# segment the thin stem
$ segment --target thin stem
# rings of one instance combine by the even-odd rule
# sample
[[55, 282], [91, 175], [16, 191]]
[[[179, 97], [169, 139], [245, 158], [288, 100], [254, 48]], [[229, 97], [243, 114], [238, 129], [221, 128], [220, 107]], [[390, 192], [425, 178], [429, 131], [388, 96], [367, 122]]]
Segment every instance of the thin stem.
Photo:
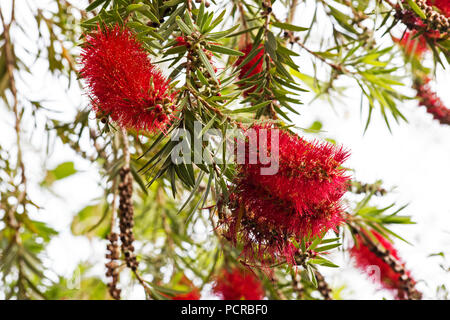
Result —
[[298, 0], [292, 0], [291, 5], [290, 4], [288, 15], [286, 19], [286, 23], [291, 24], [294, 19], [296, 10], [298, 5]]
[[[269, 27], [270, 23], [270, 19], [272, 15], [272, 9], [270, 0], [266, 0], [263, 3], [263, 8], [265, 9], [264, 34], [265, 42], [268, 42], [268, 35], [270, 31]], [[270, 69], [272, 64], [272, 60], [269, 53], [265, 49], [264, 54], [266, 71], [267, 83], [266, 87], [270, 92], [270, 82], [272, 81], [272, 77], [270, 73]], [[267, 107], [268, 109], [269, 117], [274, 120], [278, 119], [277, 113], [275, 111], [273, 105], [275, 104], [274, 100], [273, 93], [272, 91], [269, 97], [266, 94], [266, 99], [272, 101]]]
[[153, 297], [153, 294], [151, 290], [146, 282], [137, 271], [138, 270], [133, 270], [133, 272], [136, 277], [143, 288], [145, 292], [148, 297]]
[[21, 204], [25, 207], [27, 191], [27, 179], [25, 173], [25, 166], [23, 160], [21, 145], [21, 112], [19, 111], [18, 94], [14, 75], [15, 63], [14, 54], [11, 41], [10, 30], [15, 18], [15, 0], [12, 1], [11, 15], [9, 23], [7, 24], [0, 6], [0, 18], [3, 28], [3, 34], [5, 42], [4, 46], [6, 63], [6, 69], [9, 80], [10, 88], [13, 98], [13, 103], [12, 107], [15, 118], [15, 124], [14, 126], [16, 135], [17, 155], [17, 168], [20, 168], [21, 174], [21, 179], [20, 184], [23, 185], [23, 189], [20, 193], [17, 199], [17, 203], [8, 212], [8, 222], [15, 231], [14, 241], [20, 244], [20, 239], [18, 230], [20, 229], [20, 222], [17, 221], [15, 214], [19, 205]]
[[[240, 15], [240, 19], [242, 23], [242, 26], [243, 30], [247, 30], [248, 29], [248, 25], [246, 17], [246, 13], [244, 7], [241, 0], [234, 0], [234, 2], [239, 11]], [[249, 34], [247, 31], [242, 38], [241, 36], [239, 43], [239, 47], [245, 47], [249, 41]]]
[[121, 129], [122, 140], [123, 144], [123, 151], [124, 163], [123, 168], [125, 169], [129, 169], [130, 167], [130, 156], [129, 147], [128, 134], [126, 129]]

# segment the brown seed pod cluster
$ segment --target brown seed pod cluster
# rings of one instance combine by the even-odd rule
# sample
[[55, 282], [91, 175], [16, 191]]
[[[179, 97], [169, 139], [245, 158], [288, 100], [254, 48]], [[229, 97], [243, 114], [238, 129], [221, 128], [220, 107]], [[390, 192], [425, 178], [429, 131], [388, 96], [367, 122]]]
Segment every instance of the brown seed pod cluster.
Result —
[[324, 277], [320, 272], [316, 270], [315, 273], [315, 274], [317, 281], [317, 288], [320, 293], [325, 300], [333, 300], [331, 294], [332, 291], [325, 279]]
[[433, 7], [428, 5], [425, 0], [416, 0], [416, 2], [419, 7], [424, 13], [426, 17], [425, 19], [419, 18], [412, 10], [408, 9], [403, 9], [399, 6], [395, 7], [396, 12], [394, 16], [397, 20], [399, 20], [407, 26], [411, 30], [424, 31], [430, 34], [433, 34], [433, 32], [439, 32], [443, 37], [448, 36], [450, 29], [450, 19], [444, 15], [434, 10]]
[[381, 246], [369, 243], [368, 248], [386, 263], [392, 268], [392, 270], [400, 275], [401, 288], [399, 288], [398, 296], [400, 299], [417, 300], [422, 300], [422, 293], [418, 291], [415, 287], [415, 282], [407, 273], [403, 265], [402, 265], [386, 250]]
[[116, 300], [120, 300], [121, 289], [117, 288], [117, 284], [119, 279], [119, 266], [117, 261], [120, 259], [120, 249], [118, 243], [119, 236], [116, 232], [111, 232], [107, 237], [109, 243], [107, 246], [108, 254], [107, 252], [106, 257], [109, 261], [105, 264], [107, 269], [106, 276], [111, 277], [111, 281], [108, 284], [109, 292], [112, 298]]
[[132, 177], [129, 168], [121, 168], [119, 173], [120, 177], [119, 192], [119, 211], [121, 248], [124, 255], [127, 266], [134, 271], [137, 271], [138, 263], [134, 251], [135, 249], [133, 245], [134, 239], [133, 229], [134, 223], [134, 211], [132, 201], [132, 194], [133, 190], [132, 183]]
[[439, 13], [434, 10], [432, 6], [429, 6], [426, 2], [426, 0], [416, 0], [417, 5], [418, 5], [425, 14], [426, 16], [426, 21], [431, 29], [436, 30], [442, 33], [448, 33], [450, 29], [450, 19], [444, 15]]
[[372, 184], [359, 182], [360, 181], [352, 181], [352, 182], [348, 184], [348, 188], [347, 190], [356, 194], [368, 193], [372, 193], [377, 196], [382, 196], [386, 195], [388, 191], [376, 183]]
[[220, 96], [220, 84], [212, 77], [210, 73], [204, 65], [204, 63], [200, 57], [200, 50], [204, 53], [210, 64], [215, 74], [217, 72], [217, 68], [214, 64], [213, 59], [213, 53], [205, 48], [209, 45], [213, 45], [215, 43], [207, 42], [202, 39], [202, 35], [198, 31], [194, 31], [191, 35], [184, 36], [180, 36], [175, 39], [176, 43], [176, 46], [185, 46], [187, 50], [187, 61], [184, 65], [190, 70], [198, 70], [203, 75], [204, 79], [202, 81], [198, 80], [192, 79], [192, 84], [200, 91], [209, 96], [214, 95]]

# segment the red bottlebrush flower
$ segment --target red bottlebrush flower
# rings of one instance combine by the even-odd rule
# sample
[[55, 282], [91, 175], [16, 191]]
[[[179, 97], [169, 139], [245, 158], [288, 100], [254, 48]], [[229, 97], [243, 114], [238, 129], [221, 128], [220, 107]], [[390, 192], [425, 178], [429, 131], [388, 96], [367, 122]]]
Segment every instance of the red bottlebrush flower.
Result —
[[419, 59], [423, 57], [423, 56], [428, 50], [426, 38], [422, 35], [415, 37], [417, 33], [416, 31], [406, 31], [401, 39], [393, 38], [395, 42], [399, 43], [403, 48], [407, 56], [414, 56]]
[[264, 261], [264, 255], [268, 254], [275, 262], [285, 257], [287, 263], [295, 264], [294, 257], [298, 249], [291, 243], [293, 238], [299, 243], [303, 237], [313, 236], [334, 228], [342, 222], [342, 209], [339, 203], [326, 200], [322, 203], [310, 206], [307, 211], [299, 213], [289, 202], [278, 199], [266, 191], [249, 184], [240, 183], [230, 197], [232, 215], [224, 221], [228, 228], [225, 237], [236, 243], [239, 239], [243, 244], [243, 256], [248, 260]]
[[448, 17], [450, 17], [450, 1], [448, 0], [427, 0], [427, 4], [435, 7], [439, 9], [442, 14]]
[[178, 36], [178, 38], [177, 36], [175, 40], [176, 42], [176, 46], [187, 46], [188, 43], [184, 37], [180, 36]]
[[201, 295], [200, 294], [197, 289], [196, 289], [184, 294], [179, 294], [173, 297], [172, 300], [200, 300]]
[[[398, 297], [401, 298], [403, 290], [401, 287], [400, 274], [395, 272], [390, 266], [368, 248], [364, 243], [360, 235], [356, 235], [356, 243], [350, 250], [350, 254], [354, 260], [358, 268], [364, 271], [374, 271], [375, 273], [371, 275], [372, 280], [388, 290], [394, 291], [398, 291]], [[400, 261], [399, 255], [397, 251], [390, 242], [377, 232], [372, 230], [372, 233], [383, 247], [397, 260]], [[375, 266], [379, 269], [374, 269]]]
[[252, 273], [243, 271], [235, 267], [232, 271], [223, 270], [221, 274], [217, 277], [213, 286], [213, 292], [219, 296], [223, 300], [262, 300], [264, 297], [264, 291], [260, 282]]
[[175, 93], [170, 91], [169, 82], [155, 66], [151, 64], [146, 52], [131, 32], [127, 29], [116, 26], [111, 29], [107, 27], [103, 31], [99, 26], [97, 31], [86, 36], [86, 41], [81, 56], [83, 67], [80, 71], [82, 77], [86, 80], [92, 101], [93, 109], [97, 112], [110, 117], [122, 127], [152, 132], [165, 129], [168, 124], [173, 120], [174, 102]]
[[[258, 51], [254, 57], [240, 68], [239, 74], [238, 76], [239, 80], [248, 79], [255, 80], [256, 75], [260, 74], [262, 70], [263, 65], [264, 53], [264, 48], [262, 44], [261, 44], [254, 50]], [[241, 65], [244, 60], [248, 57], [253, 48], [253, 44], [249, 43], [241, 51], [245, 54], [239, 57], [236, 62], [236, 66]], [[244, 97], [251, 93], [255, 91], [256, 86], [252, 86], [244, 91]], [[245, 84], [239, 84], [240, 88], [246, 86]]]
[[[283, 131], [278, 131], [278, 139], [271, 140], [276, 135], [275, 128], [256, 126], [255, 130], [260, 149], [248, 151], [252, 144], [250, 140], [246, 140], [245, 164], [237, 164], [237, 173], [229, 200], [230, 215], [221, 220], [226, 227], [225, 237], [237, 244], [239, 239], [244, 245], [243, 255], [250, 260], [263, 260], [265, 254], [269, 254], [275, 261], [283, 257], [293, 265], [296, 251], [292, 239], [298, 242], [305, 237], [310, 238], [337, 227], [342, 221], [342, 208], [340, 200], [346, 190], [348, 179], [341, 165], [349, 155], [346, 151], [333, 145], [325, 143], [309, 142], [293, 134]], [[261, 163], [262, 145], [268, 145], [267, 150], [275, 156], [271, 160], [276, 162], [277, 171], [270, 175], [261, 174], [261, 169], [268, 166]], [[256, 163], [252, 163], [256, 157]]]
[[[240, 175], [247, 183], [260, 187], [281, 200], [291, 202], [298, 212], [307, 212], [310, 204], [320, 203], [324, 200], [337, 201], [345, 192], [348, 178], [345, 174], [345, 169], [341, 168], [342, 163], [350, 156], [348, 152], [330, 143], [315, 142], [309, 142], [294, 134], [268, 126], [254, 126], [248, 136], [255, 134], [254, 145], [260, 146], [254, 151], [252, 147], [252, 142], [246, 142], [247, 148], [245, 163], [239, 166]], [[269, 166], [262, 163], [264, 156], [268, 157], [270, 153], [279, 170], [274, 174], [261, 174], [263, 169]], [[260, 147], [267, 145], [267, 152]]]
[[445, 106], [443, 102], [431, 88], [429, 84], [430, 79], [427, 78], [423, 80], [417, 81], [414, 85], [414, 87], [417, 91], [416, 97], [419, 99], [419, 105], [426, 107], [428, 113], [432, 114], [434, 119], [438, 120], [441, 124], [445, 124], [450, 125], [450, 110]]

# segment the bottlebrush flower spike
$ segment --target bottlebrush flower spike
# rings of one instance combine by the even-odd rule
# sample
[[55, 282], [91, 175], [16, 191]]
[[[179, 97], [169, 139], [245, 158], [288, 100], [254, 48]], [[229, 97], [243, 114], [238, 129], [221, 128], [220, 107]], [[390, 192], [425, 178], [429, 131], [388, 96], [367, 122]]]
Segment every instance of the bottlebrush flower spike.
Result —
[[394, 41], [398, 43], [403, 47], [404, 51], [407, 56], [414, 56], [420, 60], [428, 50], [426, 38], [422, 35], [416, 37], [417, 31], [406, 31], [401, 39], [393, 38]]
[[445, 124], [450, 125], [450, 110], [445, 106], [443, 102], [431, 88], [429, 84], [430, 80], [429, 77], [425, 79], [416, 81], [414, 87], [417, 92], [416, 96], [419, 100], [419, 105], [426, 107], [428, 113], [432, 114], [434, 119], [438, 120], [441, 124]]
[[219, 296], [223, 300], [262, 300], [264, 297], [264, 291], [260, 282], [252, 273], [243, 271], [237, 268], [235, 268], [230, 271], [224, 269], [221, 274], [217, 277], [213, 286], [213, 292]]
[[274, 261], [280, 261], [284, 258], [288, 264], [295, 264], [295, 255], [298, 250], [293, 244], [293, 240], [299, 243], [303, 237], [308, 237], [320, 234], [334, 228], [342, 222], [342, 209], [340, 203], [327, 200], [309, 207], [307, 211], [299, 213], [290, 202], [278, 199], [268, 192], [262, 189], [246, 183], [240, 183], [230, 197], [230, 209], [233, 213], [222, 222], [228, 227], [224, 236], [235, 244], [239, 241], [243, 243], [243, 250], [242, 254], [247, 261], [261, 261], [264, 265], [264, 260], [269, 257]]
[[[264, 48], [261, 44], [254, 50], [258, 51], [254, 57], [249, 61], [241, 67], [238, 76], [238, 80], [248, 79], [255, 80], [256, 75], [260, 74], [262, 70], [263, 65], [264, 53]], [[249, 55], [253, 48], [253, 44], [249, 43], [241, 50], [245, 55], [239, 57], [236, 62], [235, 66], [240, 66]], [[249, 94], [255, 91], [256, 86], [252, 86], [244, 91], [243, 95], [245, 98]], [[247, 86], [242, 83], [238, 85], [241, 87]]]
[[179, 294], [173, 297], [172, 300], [200, 300], [201, 295], [200, 294], [197, 289], [196, 289], [184, 294]]
[[[288, 263], [294, 264], [294, 257], [296, 253], [293, 240], [299, 242], [304, 238], [310, 238], [337, 227], [342, 221], [342, 206], [340, 200], [344, 193], [349, 179], [341, 166], [348, 156], [348, 152], [331, 144], [326, 143], [308, 142], [294, 134], [267, 126], [254, 126], [260, 149], [249, 151], [252, 143], [249, 139], [253, 135], [248, 132], [249, 138], [245, 142], [245, 163], [237, 165], [237, 173], [233, 183], [228, 205], [231, 213], [220, 221], [226, 226], [224, 236], [235, 244], [241, 241], [244, 247], [242, 254], [249, 260], [263, 260], [267, 253], [274, 261], [284, 257]], [[269, 152], [279, 154], [271, 159], [277, 163], [278, 171], [271, 175], [261, 175], [261, 169], [268, 166], [261, 163], [262, 146], [266, 145]], [[277, 129], [278, 139], [271, 140]], [[238, 150], [243, 148], [238, 145]], [[256, 163], [250, 163], [256, 159]], [[251, 156], [256, 153], [256, 157]]]
[[[350, 250], [350, 254], [357, 266], [360, 270], [374, 272], [374, 274], [370, 274], [371, 279], [386, 289], [397, 293], [398, 298], [403, 298], [403, 290], [401, 286], [400, 274], [395, 272], [392, 268], [365, 245], [360, 235], [356, 235], [356, 242]], [[397, 251], [390, 242], [377, 232], [372, 230], [372, 233], [383, 247], [397, 260], [401, 262], [401, 260]], [[407, 271], [408, 276], [411, 274]], [[375, 265], [378, 269], [374, 269]]]
[[[321, 203], [325, 200], [335, 201], [341, 198], [346, 191], [346, 184], [349, 179], [345, 174], [345, 169], [340, 167], [350, 154], [342, 148], [329, 143], [315, 141], [309, 142], [294, 134], [266, 125], [252, 127], [252, 134], [256, 135], [258, 150], [252, 151], [252, 142], [248, 140], [246, 148], [245, 163], [239, 166], [240, 176], [249, 184], [262, 188], [279, 199], [292, 203], [298, 213], [308, 212], [310, 204]], [[269, 167], [261, 161], [267, 156], [274, 154], [272, 161], [276, 162], [278, 170], [275, 174], [261, 174], [263, 168]], [[264, 149], [260, 146], [267, 146], [267, 153]]]
[[96, 112], [110, 117], [122, 127], [153, 132], [160, 130], [164, 131], [168, 124], [173, 120], [174, 102], [175, 93], [169, 89], [169, 82], [162, 74], [150, 61], [146, 52], [130, 30], [116, 25], [113, 29], [105, 26], [103, 31], [99, 25], [98, 30], [86, 36], [86, 40], [81, 55], [81, 62], [83, 66], [80, 72], [87, 84], [92, 102], [92, 107]]

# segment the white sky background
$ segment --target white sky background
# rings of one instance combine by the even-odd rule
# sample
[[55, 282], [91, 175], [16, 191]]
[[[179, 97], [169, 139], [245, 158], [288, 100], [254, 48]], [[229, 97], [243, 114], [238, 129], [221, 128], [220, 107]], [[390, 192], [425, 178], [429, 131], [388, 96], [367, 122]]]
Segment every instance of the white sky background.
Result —
[[[411, 101], [399, 107], [410, 123], [397, 125], [392, 121], [392, 135], [376, 109], [374, 112], [370, 127], [364, 136], [365, 114], [360, 114], [360, 90], [349, 90], [346, 97], [332, 107], [327, 101], [317, 100], [309, 104], [312, 94], [301, 94], [305, 104], [297, 107], [301, 114], [293, 120], [297, 126], [307, 128], [315, 119], [324, 123], [322, 137], [331, 137], [352, 151], [347, 166], [355, 169], [355, 177], [359, 180], [370, 183], [382, 178], [385, 188], [397, 187], [386, 199], [379, 199], [380, 206], [395, 202], [399, 205], [410, 204], [403, 212], [412, 216], [417, 225], [401, 226], [393, 229], [412, 242], [413, 246], [397, 241], [396, 245], [416, 280], [424, 280], [428, 283], [419, 282], [418, 288], [425, 293], [425, 298], [435, 297], [436, 286], [444, 283], [450, 287], [450, 277], [439, 267], [440, 257], [427, 258], [429, 254], [443, 251], [449, 254], [450, 234], [450, 207], [448, 202], [450, 194], [450, 126], [444, 126], [433, 120], [423, 107], [417, 107], [417, 101]], [[105, 245], [100, 241], [90, 241], [84, 237], [71, 236], [70, 225], [73, 215], [103, 193], [98, 186], [99, 176], [97, 170], [84, 161], [76, 160], [76, 167], [81, 173], [56, 183], [54, 189], [58, 196], [50, 193], [42, 193], [38, 188], [31, 188], [31, 196], [43, 209], [33, 214], [33, 218], [45, 221], [61, 233], [53, 240], [48, 248], [46, 264], [60, 275], [70, 276], [79, 261], [88, 260], [95, 264], [94, 272], [103, 276]], [[77, 84], [67, 90], [67, 82], [64, 78], [56, 79], [49, 74], [45, 62], [39, 61], [32, 67], [32, 75], [23, 78], [30, 85], [25, 86], [23, 81], [19, 81], [19, 90], [34, 100], [45, 99], [49, 102], [44, 105], [59, 112], [61, 119], [68, 120], [72, 119], [76, 109], [88, 105]], [[41, 152], [36, 151], [46, 143], [40, 134], [32, 134], [42, 132], [43, 121], [39, 118], [37, 130], [33, 132], [29, 114], [23, 124], [26, 135], [25, 157], [30, 186], [42, 180], [46, 168], [53, 168], [61, 162], [74, 160], [74, 153], [68, 148], [57, 144], [49, 159]], [[379, 290], [354, 268], [346, 255], [337, 254], [331, 259], [342, 267], [338, 269], [321, 268], [334, 289], [346, 283], [347, 287], [342, 293], [342, 297], [348, 299], [368, 299], [391, 298], [390, 294]], [[15, 139], [13, 128], [13, 119], [2, 106], [0, 110], [0, 143], [13, 154]], [[437, 72], [437, 82], [432, 84], [446, 105], [450, 107], [450, 73], [446, 70]], [[301, 6], [298, 10], [294, 23], [301, 26], [308, 26], [313, 13]], [[297, 61], [302, 72], [312, 74], [311, 58], [304, 50]], [[21, 22], [27, 20], [24, 2], [19, 0], [18, 15]], [[35, 27], [29, 24], [29, 37], [37, 37]], [[307, 44], [315, 48], [318, 38], [312, 37]], [[141, 291], [134, 291], [129, 296], [142, 299]], [[7, 1], [2, 0], [0, 5], [7, 11]], [[413, 91], [406, 86], [403, 92], [413, 95]], [[46, 0], [37, 0], [38, 5], [51, 2]], [[343, 80], [336, 83], [348, 85], [348, 81]], [[285, 16], [275, 10], [278, 16]]]

